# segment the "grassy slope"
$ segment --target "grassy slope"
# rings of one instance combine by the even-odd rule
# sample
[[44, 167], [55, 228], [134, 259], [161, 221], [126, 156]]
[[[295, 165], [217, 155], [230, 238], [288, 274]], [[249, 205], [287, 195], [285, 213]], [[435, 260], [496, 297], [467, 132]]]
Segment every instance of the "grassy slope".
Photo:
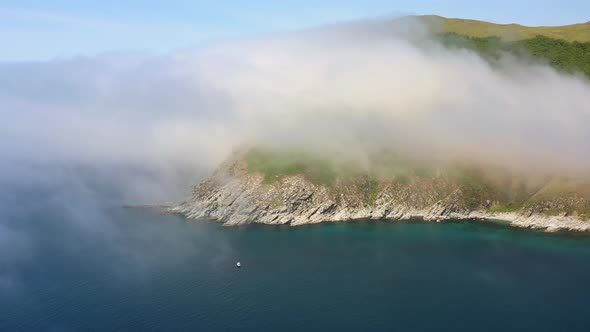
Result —
[[255, 147], [244, 155], [250, 171], [264, 174], [266, 183], [271, 184], [285, 176], [302, 174], [314, 184], [328, 188], [337, 195], [344, 192], [360, 197], [365, 204], [372, 205], [384, 188], [395, 188], [395, 192], [410, 194], [417, 191], [424, 191], [418, 194], [430, 195], [430, 199], [419, 198], [419, 202], [409, 202], [418, 205], [427, 206], [445, 197], [459, 187], [463, 193], [460, 203], [463, 207], [470, 209], [486, 208], [496, 212], [507, 212], [525, 209], [552, 215], [560, 214], [579, 215], [585, 218], [590, 217], [590, 185], [563, 178], [549, 177], [532, 181], [521, 174], [512, 173], [502, 169], [484, 169], [473, 165], [457, 164], [442, 166], [428, 166], [404, 159], [392, 153], [375, 155], [364, 165], [345, 159], [328, 159], [323, 156], [299, 150], [274, 150]]
[[554, 39], [562, 39], [568, 41], [590, 42], [590, 22], [584, 23], [561, 26], [553, 26], [531, 27], [515, 24], [498, 24], [487, 22], [474, 20], [451, 18], [447, 18], [429, 15], [430, 16], [420, 16], [420, 18], [430, 24], [436, 29], [440, 29], [439, 32], [452, 32], [473, 37], [484, 37], [497, 36], [507, 41], [515, 41], [533, 38], [539, 35], [548, 37]]
[[555, 27], [529, 27], [513, 24], [504, 25], [472, 20], [442, 18], [437, 16], [420, 16], [422, 20], [428, 23], [438, 34], [441, 42], [446, 46], [452, 48], [465, 48], [474, 50], [490, 61], [498, 60], [503, 53], [508, 53], [525, 60], [529, 61], [549, 64], [556, 69], [568, 73], [583, 73], [590, 79], [590, 22], [586, 23]]
[[395, 179], [400, 182], [407, 182], [409, 178], [417, 176], [426, 178], [434, 176], [434, 170], [423, 167], [417, 163], [400, 157], [393, 153], [385, 153], [372, 156], [364, 166], [357, 161], [343, 157], [339, 158], [332, 156], [328, 158], [317, 153], [293, 149], [286, 149], [280, 150], [258, 147], [249, 150], [244, 156], [250, 171], [261, 173], [265, 175], [264, 181], [270, 184], [285, 176], [302, 174], [314, 184], [332, 187], [336, 181], [357, 178], [365, 178], [374, 185], [373, 179]]
[[337, 177], [344, 175], [344, 170], [337, 170], [336, 165], [329, 161], [316, 155], [299, 150], [295, 150], [287, 149], [279, 151], [260, 148], [255, 148], [248, 151], [245, 156], [250, 171], [257, 172], [264, 174], [266, 183], [272, 183], [285, 176], [301, 174], [314, 183], [320, 185], [331, 186], [335, 181]]

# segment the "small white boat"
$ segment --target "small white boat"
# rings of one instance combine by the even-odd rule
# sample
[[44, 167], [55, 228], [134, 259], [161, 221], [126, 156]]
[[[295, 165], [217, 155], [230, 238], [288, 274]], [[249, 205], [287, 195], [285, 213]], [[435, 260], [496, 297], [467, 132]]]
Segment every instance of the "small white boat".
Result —
[[241, 263], [239, 262], [237, 262], [236, 265], [239, 269], [241, 267]]

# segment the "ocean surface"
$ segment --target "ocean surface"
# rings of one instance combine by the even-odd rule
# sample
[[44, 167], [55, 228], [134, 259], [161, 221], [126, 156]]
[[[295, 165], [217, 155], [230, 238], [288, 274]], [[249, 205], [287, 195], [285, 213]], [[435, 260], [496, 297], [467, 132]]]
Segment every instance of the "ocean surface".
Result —
[[[64, 212], [62, 204], [50, 205], [5, 217], [3, 226], [21, 241], [6, 237], [1, 257], [0, 278], [0, 331], [360, 331], [588, 331], [590, 327], [590, 235], [547, 234], [495, 224], [456, 222], [438, 224], [415, 221], [399, 223], [374, 221], [312, 225], [293, 228], [261, 225], [229, 228], [207, 221], [188, 221], [179, 216], [162, 214], [154, 210], [111, 207], [91, 216], [80, 212]], [[70, 223], [73, 217], [101, 220], [87, 223]], [[242, 262], [242, 268], [235, 268], [236, 261]]]

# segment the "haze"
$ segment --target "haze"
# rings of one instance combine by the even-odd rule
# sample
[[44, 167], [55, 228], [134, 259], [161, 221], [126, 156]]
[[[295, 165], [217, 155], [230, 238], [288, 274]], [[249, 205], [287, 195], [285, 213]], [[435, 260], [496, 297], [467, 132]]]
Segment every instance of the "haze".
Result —
[[[77, 252], [77, 241], [105, 244], [104, 249], [115, 257], [125, 257], [130, 252], [146, 253], [133, 258], [134, 264], [119, 262], [115, 269], [128, 271], [133, 264], [140, 270], [151, 263], [150, 244], [164, 237], [160, 228], [137, 235], [136, 247], [130, 249], [126, 239], [136, 230], [123, 230], [104, 210], [113, 206], [181, 200], [195, 184], [237, 148], [267, 143], [279, 148], [287, 146], [318, 150], [327, 156], [344, 153], [359, 159], [376, 150], [397, 149], [411, 155], [438, 161], [465, 160], [530, 170], [545, 170], [563, 174], [588, 173], [590, 144], [590, 86], [584, 77], [560, 74], [546, 65], [521, 62], [507, 56], [492, 65], [468, 50], [446, 50], [433, 38], [436, 30], [409, 19], [394, 25], [391, 19], [359, 21], [259, 39], [239, 40], [163, 56], [139, 54], [114, 54], [39, 62], [0, 62], [0, 188], [0, 260], [8, 264], [0, 272], [0, 291], [19, 288], [19, 263], [35, 256], [39, 223], [53, 223], [74, 244], [64, 247], [67, 252]], [[167, 237], [174, 252], [163, 257], [171, 257], [192, 249], [189, 238], [174, 233]], [[48, 210], [58, 217], [46, 220], [38, 216]]]
[[491, 65], [470, 51], [445, 49], [434, 41], [432, 29], [412, 20], [394, 24], [388, 19], [347, 23], [261, 39], [253, 39], [215, 45], [187, 52], [155, 57], [138, 54], [118, 54], [43, 62], [5, 63], [0, 64], [0, 108], [6, 120], [0, 124], [2, 156], [7, 160], [48, 164], [131, 165], [154, 171], [164, 178], [181, 170], [210, 170], [230, 154], [231, 150], [245, 144], [295, 144], [306, 147], [346, 150], [361, 155], [365, 150], [392, 146], [423, 155], [493, 161], [506, 166], [522, 165], [565, 170], [587, 170], [589, 161], [590, 134], [585, 127], [590, 119], [590, 86], [585, 78], [560, 74], [547, 66], [524, 63], [505, 56], [498, 64]]

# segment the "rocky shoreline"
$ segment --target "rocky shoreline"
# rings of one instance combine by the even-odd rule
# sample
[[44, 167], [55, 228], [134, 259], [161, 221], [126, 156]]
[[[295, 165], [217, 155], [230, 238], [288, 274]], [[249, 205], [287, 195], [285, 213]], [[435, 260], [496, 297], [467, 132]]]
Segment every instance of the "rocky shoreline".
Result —
[[265, 183], [263, 175], [249, 172], [242, 162], [234, 162], [223, 166], [210, 177], [194, 188], [192, 196], [186, 201], [178, 205], [167, 208], [167, 212], [181, 214], [190, 219], [209, 219], [221, 222], [227, 226], [234, 226], [255, 223], [274, 225], [289, 225], [294, 226], [327, 222], [339, 222], [365, 219], [384, 220], [408, 220], [414, 218], [421, 218], [426, 221], [441, 222], [452, 219], [465, 220], [503, 220], [516, 227], [538, 229], [553, 232], [562, 230], [582, 232], [590, 232], [590, 221], [567, 215], [551, 216], [529, 211], [507, 212], [494, 212], [484, 209], [469, 210], [460, 205], [460, 200], [463, 194], [460, 189], [456, 189], [444, 198], [431, 204], [412, 195], [418, 194], [410, 191], [401, 195], [398, 191], [393, 194], [384, 189], [370, 205], [364, 202], [352, 192], [343, 192], [337, 197], [325, 187], [313, 184], [300, 175], [288, 176], [273, 183]]
[[[163, 211], [170, 213], [180, 214], [189, 219], [206, 219], [218, 222], [222, 222], [224, 226], [236, 226], [253, 223], [272, 225], [285, 225], [296, 226], [329, 222], [343, 222], [363, 220], [404, 221], [415, 219], [419, 219], [429, 222], [443, 222], [451, 220], [479, 221], [502, 221], [513, 227], [545, 230], [547, 232], [570, 231], [575, 232], [590, 232], [590, 221], [585, 221], [572, 217], [534, 215], [528, 216], [516, 213], [490, 213], [483, 211], [474, 211], [467, 214], [452, 213], [447, 215], [439, 215], [433, 214], [428, 210], [414, 210], [401, 208], [393, 213], [388, 215], [376, 214], [371, 211], [341, 211], [325, 218], [310, 218], [302, 216], [295, 216], [288, 214], [275, 214], [272, 219], [262, 217], [258, 219], [248, 217], [243, 215], [239, 217], [231, 213], [225, 213], [203, 206], [190, 206], [186, 203], [167, 208]], [[307, 212], [312, 215], [313, 210]]]

